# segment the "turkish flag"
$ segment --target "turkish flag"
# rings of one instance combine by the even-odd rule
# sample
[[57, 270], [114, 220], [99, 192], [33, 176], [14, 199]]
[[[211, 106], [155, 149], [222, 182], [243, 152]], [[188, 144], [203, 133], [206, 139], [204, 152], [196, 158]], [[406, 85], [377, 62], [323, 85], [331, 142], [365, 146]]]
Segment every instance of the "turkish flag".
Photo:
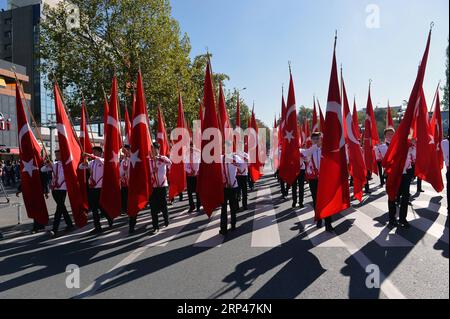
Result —
[[260, 158], [260, 151], [258, 135], [258, 127], [255, 115], [254, 110], [252, 110], [251, 123], [251, 128], [249, 131], [249, 136], [248, 140], [249, 148], [249, 173], [253, 182], [257, 182], [262, 176], [261, 169], [262, 165]]
[[344, 117], [344, 131], [345, 135], [346, 143], [348, 147], [348, 151], [349, 161], [348, 160], [349, 172], [353, 179], [354, 185], [353, 189], [354, 193], [354, 197], [361, 202], [363, 194], [363, 187], [366, 182], [366, 169], [363, 156], [358, 138], [356, 137], [357, 135], [356, 125], [354, 125], [353, 121], [352, 114], [351, 114], [344, 81], [342, 77], [341, 81], [342, 85], [343, 94], [342, 101], [343, 99]]
[[145, 96], [144, 92], [141, 72], [139, 70], [137, 82], [137, 91], [135, 108], [133, 113], [133, 117], [131, 137], [130, 175], [129, 176], [128, 209], [127, 213], [131, 217], [136, 217], [139, 212], [146, 206], [152, 191], [152, 185], [149, 184], [150, 176], [149, 157], [151, 149]]
[[131, 138], [131, 124], [129, 115], [127, 107], [125, 107], [125, 113], [124, 117], [125, 125], [125, 140], [126, 144], [130, 144]]
[[165, 156], [170, 156], [170, 147], [166, 129], [162, 113], [161, 107], [159, 106], [158, 105], [157, 114], [158, 118], [157, 135], [157, 141], [160, 146], [160, 155]]
[[436, 92], [435, 100], [436, 102], [432, 118], [430, 122], [430, 126], [431, 132], [434, 137], [434, 142], [435, 142], [438, 159], [438, 163], [440, 164], [440, 169], [442, 170], [444, 166], [444, 160], [442, 148], [441, 146], [443, 138], [443, 129], [441, 111], [439, 91], [439, 87]]
[[388, 103], [388, 104], [386, 116], [386, 128], [390, 128], [394, 129], [394, 124], [392, 116], [392, 114], [389, 102]]
[[225, 144], [226, 142], [227, 140], [228, 142], [227, 136], [225, 136], [225, 131], [231, 127], [228, 114], [226, 109], [225, 96], [223, 90], [222, 83], [220, 83], [219, 86], [219, 104], [218, 102], [219, 116], [220, 130], [222, 135], [222, 139]]
[[354, 99], [353, 110], [352, 116], [352, 120], [354, 127], [354, 132], [356, 132], [355, 136], [359, 142], [361, 139], [361, 130], [359, 126], [358, 111], [357, 113], [356, 99]]
[[285, 125], [283, 139], [283, 151], [281, 157], [279, 172], [279, 177], [289, 185], [293, 185], [300, 173], [300, 151], [299, 134], [297, 128], [297, 113], [293, 80], [291, 72], [290, 77], [290, 81], [286, 113], [285, 118]]
[[318, 104], [320, 116], [320, 130], [322, 133], [325, 129], [325, 119], [320, 106], [319, 101]]
[[[281, 115], [279, 129], [279, 146], [283, 147], [284, 128], [285, 126], [286, 107], [284, 96], [284, 94], [282, 94], [282, 100]], [[282, 151], [283, 153], [283, 150]]]
[[[202, 153], [199, 171], [197, 189], [203, 205], [205, 213], [210, 217], [213, 211], [223, 203], [224, 199], [224, 183], [222, 173], [221, 149], [217, 149], [217, 145], [209, 151], [209, 154], [204, 154], [208, 151], [207, 146], [210, 144], [219, 143], [213, 136], [203, 136], [201, 147]], [[203, 129], [206, 130], [211, 128], [220, 131], [217, 117], [213, 86], [211, 76], [210, 66], [208, 62], [206, 69], [204, 87], [204, 104], [205, 112], [203, 124]], [[205, 157], [211, 157], [212, 161], [205, 161]]]
[[171, 200], [177, 195], [181, 193], [185, 190], [187, 186], [184, 159], [184, 153], [185, 149], [190, 146], [188, 144], [182, 145], [181, 144], [182, 141], [188, 141], [189, 136], [185, 136], [185, 132], [189, 134], [185, 129], [187, 128], [185, 121], [183, 104], [181, 94], [179, 91], [178, 98], [178, 111], [177, 128], [182, 131], [183, 136], [179, 136], [176, 140], [173, 141], [175, 145], [180, 144], [178, 148], [177, 147], [173, 147], [170, 155], [173, 163], [170, 168], [169, 175], [169, 179], [170, 183], [169, 188], [169, 199]]
[[48, 212], [44, 196], [40, 172], [40, 168], [44, 163], [41, 154], [41, 149], [29, 125], [26, 117], [18, 84], [16, 84], [16, 99], [17, 121], [19, 148], [21, 183], [21, 189], [28, 217], [32, 219], [40, 225], [47, 225], [49, 220]]
[[112, 82], [111, 94], [109, 108], [109, 112], [107, 120], [104, 154], [104, 166], [103, 181], [100, 199], [100, 204], [111, 219], [114, 219], [120, 215], [121, 209], [120, 171], [120, 164], [119, 160], [121, 135], [120, 131], [118, 111], [118, 90], [117, 79], [114, 75]]
[[338, 213], [350, 207], [350, 199], [349, 190], [347, 161], [345, 147], [344, 124], [342, 118], [341, 101], [338, 78], [336, 59], [336, 51], [334, 48], [329, 88], [325, 127], [323, 134], [322, 157], [320, 165], [318, 189], [317, 193], [316, 220], [328, 217]]
[[318, 132], [320, 131], [319, 126], [318, 120], [318, 116], [316, 108], [316, 102], [314, 97], [313, 107], [313, 111], [312, 126], [312, 131], [313, 133]]
[[57, 84], [55, 83], [54, 87], [55, 107], [59, 145], [62, 165], [63, 165], [64, 175], [66, 183], [68, 195], [75, 223], [79, 228], [83, 227], [87, 224], [88, 214], [87, 216], [88, 207], [87, 203], [83, 197], [80, 184], [79, 185], [78, 166], [82, 159], [82, 150], [78, 141], [77, 137], [66, 112]]
[[442, 169], [439, 160], [437, 148], [437, 144], [435, 142], [435, 138], [429, 125], [428, 116], [428, 110], [425, 99], [424, 93], [422, 88], [418, 101], [419, 109], [419, 113], [417, 119], [417, 151], [415, 167], [415, 175], [419, 178], [431, 184], [437, 192], [441, 192], [444, 188], [442, 177]]
[[379, 142], [378, 134], [376, 125], [371, 96], [371, 89], [369, 85], [368, 103], [367, 103], [365, 124], [364, 141], [364, 154], [366, 169], [378, 175], [378, 168], [376, 160], [374, 148]]
[[410, 96], [405, 114], [391, 142], [382, 164], [388, 176], [386, 187], [390, 202], [391, 201], [395, 201], [399, 190], [402, 176], [409, 148], [408, 142], [408, 138], [415, 111], [416, 105], [418, 105], [420, 94], [424, 79], [428, 57], [431, 39], [431, 30], [429, 34], [426, 47], [413, 89]]

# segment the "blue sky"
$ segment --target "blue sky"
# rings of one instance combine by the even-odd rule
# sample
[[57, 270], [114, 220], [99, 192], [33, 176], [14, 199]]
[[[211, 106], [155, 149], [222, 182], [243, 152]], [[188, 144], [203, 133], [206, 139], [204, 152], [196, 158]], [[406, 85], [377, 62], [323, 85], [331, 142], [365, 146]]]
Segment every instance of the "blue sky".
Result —
[[[180, 23], [183, 32], [188, 32], [192, 46], [192, 56], [203, 53], [208, 49], [214, 54], [212, 62], [214, 71], [227, 73], [231, 78], [226, 88], [248, 88], [242, 95], [249, 105], [255, 99], [257, 116], [268, 124], [272, 124], [275, 113], [279, 114], [281, 95], [281, 84], [288, 84], [288, 61], [292, 61], [293, 72], [296, 91], [297, 105], [311, 106], [314, 93], [325, 109], [331, 64], [334, 30], [338, 30], [337, 63], [342, 64], [349, 98], [356, 96], [358, 108], [364, 108], [367, 100], [368, 79], [373, 79], [372, 92], [374, 104], [384, 108], [389, 98], [392, 105], [398, 105], [409, 96], [424, 48], [431, 20], [435, 22], [427, 73], [424, 88], [429, 104], [432, 100], [435, 88], [439, 80], [445, 81], [445, 51], [447, 46], [449, 18], [449, 0], [244, 0], [171, 0], [174, 16]], [[367, 16], [366, 9], [370, 3], [379, 7], [380, 28], [367, 28], [366, 23]], [[0, 0], [0, 7], [5, 7], [6, 0]]]

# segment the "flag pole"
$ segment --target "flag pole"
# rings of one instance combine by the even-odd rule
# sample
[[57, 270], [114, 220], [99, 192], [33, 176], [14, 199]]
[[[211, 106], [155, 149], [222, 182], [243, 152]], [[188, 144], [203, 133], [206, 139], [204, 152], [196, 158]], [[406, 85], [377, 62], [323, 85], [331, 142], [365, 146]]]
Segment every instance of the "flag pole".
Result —
[[29, 113], [32, 120], [34, 126], [37, 132], [39, 138], [42, 144], [45, 155], [47, 159], [49, 158], [49, 154], [48, 153], [37, 123], [26, 98], [25, 95], [22, 85], [19, 80], [17, 74], [15, 70], [15, 66], [13, 66], [11, 70], [13, 71], [15, 78], [16, 85], [18, 86], [19, 90], [19, 95], [21, 95], [24, 97], [19, 96], [20, 100], [25, 100], [25, 104], [28, 112]]
[[439, 80], [436, 91], [434, 97], [433, 101], [431, 105], [430, 112], [434, 111], [433, 110], [434, 105], [438, 94], [441, 82], [441, 80]]

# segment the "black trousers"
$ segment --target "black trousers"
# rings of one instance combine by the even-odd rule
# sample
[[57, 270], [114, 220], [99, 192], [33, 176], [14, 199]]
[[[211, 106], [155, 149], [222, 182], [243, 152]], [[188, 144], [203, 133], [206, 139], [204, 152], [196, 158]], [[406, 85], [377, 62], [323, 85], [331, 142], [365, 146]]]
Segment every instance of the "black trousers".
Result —
[[73, 227], [73, 224], [69, 214], [65, 205], [65, 201], [67, 192], [64, 190], [53, 190], [52, 192], [52, 196], [55, 201], [57, 205], [53, 223], [53, 232], [57, 232], [59, 228], [61, 217], [63, 217], [68, 228], [69, 227]]
[[[248, 179], [247, 175], [242, 175], [244, 176], [237, 176], [237, 180], [239, 189], [238, 192], [242, 199], [242, 205], [245, 210], [247, 209], [248, 201], [248, 196], [247, 179]], [[239, 201], [237, 201], [238, 207], [239, 210]]]
[[[292, 192], [293, 204], [297, 204], [297, 200], [299, 197], [299, 203], [303, 205], [304, 199], [304, 192], [305, 174], [305, 170], [301, 170], [299, 175], [294, 183], [292, 187]], [[298, 191], [298, 196], [297, 193], [297, 189]]]
[[[197, 177], [195, 176], [188, 176], [186, 177], [187, 183], [187, 188], [189, 204], [190, 209], [193, 210], [195, 209], [200, 210], [200, 208], [201, 204], [199, 195], [196, 191], [197, 185]], [[194, 192], [196, 196], [196, 203], [194, 203], [194, 199], [193, 196]]]
[[127, 212], [128, 202], [128, 187], [122, 187], [121, 190], [121, 211], [122, 213], [126, 213]]
[[[309, 183], [311, 194], [313, 201], [313, 205], [315, 211], [316, 209], [317, 196], [318, 184], [318, 179], [314, 179], [316, 180], [310, 180]], [[332, 219], [330, 218], [332, 217], [327, 217], [326, 219], [325, 217], [325, 222], [326, 226], [331, 226]]]
[[[402, 177], [399, 191], [398, 196], [400, 203], [400, 208], [399, 217], [400, 221], [406, 221], [407, 214], [408, 210], [410, 195], [410, 185], [412, 180], [413, 172], [409, 171], [407, 173], [402, 175]], [[395, 201], [388, 201], [389, 213], [389, 221], [393, 223], [396, 219], [397, 209]]]
[[251, 191], [252, 189], [253, 191], [254, 186], [254, 182], [251, 177], [249, 173], [248, 176], [248, 185]]
[[107, 215], [105, 211], [100, 207], [100, 201], [101, 189], [99, 188], [90, 188], [88, 194], [88, 201], [90, 209], [92, 212], [93, 216], [93, 220], [95, 229], [99, 230], [101, 229], [101, 225], [100, 221], [102, 216], [106, 218], [110, 224], [112, 222], [111, 218]]
[[385, 185], [385, 180], [383, 172], [382, 161], [377, 161], [378, 170], [380, 179], [380, 183], [382, 187], [383, 186]]
[[371, 179], [372, 173], [371, 171], [367, 171], [366, 180], [365, 189], [365, 193], [369, 193], [370, 191], [369, 186], [369, 182]]
[[150, 204], [152, 219], [152, 224], [154, 229], [159, 229], [159, 213], [163, 214], [164, 221], [167, 225], [169, 222], [167, 203], [167, 187], [159, 187], [157, 188], [153, 188], [152, 194], [150, 198]]
[[229, 205], [230, 209], [231, 219], [231, 226], [234, 227], [236, 226], [236, 214], [238, 210], [237, 200], [238, 188], [225, 188], [224, 191], [224, 201], [222, 205], [221, 212], [221, 220], [220, 227], [222, 232], [226, 232], [227, 230], [228, 221], [227, 206]]

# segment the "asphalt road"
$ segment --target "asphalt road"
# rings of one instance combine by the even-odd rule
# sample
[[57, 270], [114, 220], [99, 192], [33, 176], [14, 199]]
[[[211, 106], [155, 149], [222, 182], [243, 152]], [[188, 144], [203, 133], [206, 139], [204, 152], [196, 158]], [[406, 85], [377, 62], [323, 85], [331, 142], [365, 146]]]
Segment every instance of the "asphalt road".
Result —
[[[412, 226], [409, 230], [399, 229], [391, 231], [387, 228], [387, 199], [384, 189], [379, 188], [377, 177], [371, 182], [374, 192], [360, 204], [353, 202], [353, 207], [334, 218], [335, 236], [315, 228], [308, 187], [306, 191], [305, 208], [291, 209], [291, 200], [282, 201], [278, 184], [272, 176], [268, 175], [258, 182], [255, 191], [250, 194], [249, 210], [238, 214], [238, 228], [224, 239], [219, 233], [219, 211], [210, 220], [203, 214], [187, 215], [186, 201], [170, 206], [171, 225], [156, 236], [150, 236], [151, 218], [147, 210], [140, 214], [136, 233], [129, 237], [126, 217], [118, 218], [115, 227], [99, 236], [89, 235], [92, 224], [60, 238], [52, 239], [45, 233], [31, 235], [24, 233], [26, 226], [0, 227], [6, 238], [0, 242], [0, 298], [177, 298], [181, 299], [228, 298], [316, 298], [324, 299], [369, 298], [449, 298], [448, 215], [445, 196], [435, 193], [429, 185], [424, 183], [425, 192], [415, 196], [408, 215]], [[65, 271], [68, 265], [79, 266], [80, 288], [67, 288], [66, 280], [70, 274]], [[411, 185], [411, 193], [415, 194], [416, 186]]]

